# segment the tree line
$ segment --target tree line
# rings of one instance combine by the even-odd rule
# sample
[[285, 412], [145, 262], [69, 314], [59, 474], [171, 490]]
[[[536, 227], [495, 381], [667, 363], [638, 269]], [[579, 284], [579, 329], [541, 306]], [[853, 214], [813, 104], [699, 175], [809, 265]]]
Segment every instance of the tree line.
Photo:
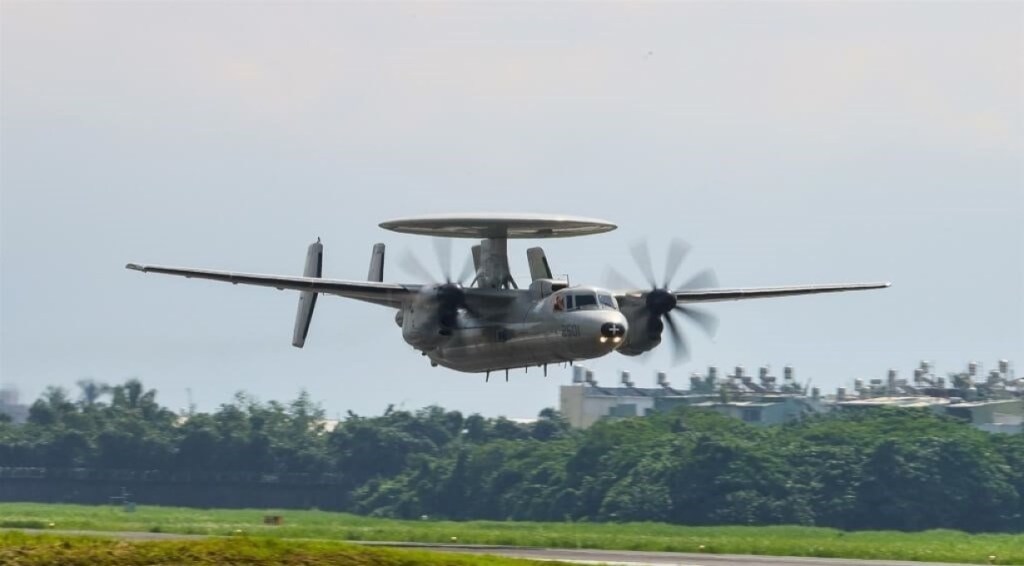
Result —
[[560, 521], [657, 521], [693, 525], [748, 524], [801, 524], [853, 529], [956, 529], [974, 531], [1024, 531], [1024, 435], [991, 434], [971, 428], [967, 423], [923, 409], [873, 409], [834, 413], [776, 427], [760, 428], [710, 412], [689, 408], [647, 417], [601, 421], [585, 431], [572, 430], [554, 409], [545, 409], [529, 424], [430, 407], [412, 411], [388, 409], [379, 417], [352, 414], [330, 428], [323, 408], [304, 393], [288, 403], [259, 401], [242, 393], [213, 411], [178, 413], [158, 404], [156, 392], [135, 379], [113, 386], [83, 380], [77, 398], [60, 388], [49, 388], [30, 408], [27, 424], [14, 424], [0, 415], [0, 467], [188, 472], [236, 472], [274, 474], [329, 474], [334, 480], [322, 489], [342, 490], [340, 510], [383, 517]]

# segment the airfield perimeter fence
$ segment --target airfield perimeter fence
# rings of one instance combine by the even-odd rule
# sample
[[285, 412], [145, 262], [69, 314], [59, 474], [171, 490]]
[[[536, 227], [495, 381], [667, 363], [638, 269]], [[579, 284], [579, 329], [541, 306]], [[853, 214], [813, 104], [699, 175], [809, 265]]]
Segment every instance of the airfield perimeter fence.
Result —
[[249, 507], [344, 510], [351, 494], [343, 487], [340, 474], [311, 474], [299, 473], [277, 474], [233, 472], [106, 470], [74, 468], [0, 467], [0, 502], [21, 502], [107, 504], [128, 493], [132, 502], [141, 504], [198, 507], [244, 508]]

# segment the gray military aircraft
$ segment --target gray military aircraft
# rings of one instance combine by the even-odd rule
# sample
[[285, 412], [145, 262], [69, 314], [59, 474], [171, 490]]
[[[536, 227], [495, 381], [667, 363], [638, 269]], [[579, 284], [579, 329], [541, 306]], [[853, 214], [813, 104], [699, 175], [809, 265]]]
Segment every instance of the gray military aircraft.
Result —
[[[600, 357], [614, 351], [633, 357], [658, 347], [667, 326], [677, 362], [687, 356], [687, 345], [674, 314], [682, 315], [709, 334], [714, 334], [716, 318], [693, 304], [708, 302], [888, 288], [889, 282], [744, 288], [719, 288], [711, 271], [700, 272], [676, 288], [671, 283], [689, 248], [678, 240], [670, 245], [663, 281], [657, 281], [646, 244], [634, 246], [631, 251], [649, 286], [640, 289], [614, 271], [609, 274], [619, 289], [582, 285], [570, 286], [567, 281], [554, 278], [543, 250], [537, 246], [526, 251], [532, 281], [527, 289], [520, 289], [510, 272], [507, 253], [507, 239], [584, 236], [615, 230], [614, 224], [598, 219], [538, 214], [451, 214], [398, 219], [381, 223], [382, 228], [402, 233], [433, 236], [445, 280], [436, 281], [414, 256], [406, 256], [404, 268], [430, 282], [418, 284], [383, 283], [385, 244], [373, 246], [367, 281], [323, 279], [323, 247], [319, 240], [309, 246], [303, 277], [243, 273], [128, 263], [126, 267], [133, 270], [300, 291], [292, 345], [303, 348], [318, 295], [336, 295], [394, 308], [403, 339], [437, 365], [465, 372], [486, 372], [514, 368], [543, 367], [546, 375], [548, 364], [568, 363]], [[451, 278], [450, 237], [479, 239], [461, 277]]]

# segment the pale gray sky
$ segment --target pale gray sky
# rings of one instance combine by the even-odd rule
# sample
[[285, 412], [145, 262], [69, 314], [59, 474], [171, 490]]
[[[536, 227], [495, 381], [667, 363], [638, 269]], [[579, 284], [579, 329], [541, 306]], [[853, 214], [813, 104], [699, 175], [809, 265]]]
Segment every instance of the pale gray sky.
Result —
[[[676, 382], [705, 365], [795, 365], [799, 376], [829, 389], [897, 367], [906, 376], [918, 359], [932, 359], [941, 371], [957, 370], [970, 359], [1012, 358], [1024, 374], [1024, 3], [416, 3], [52, 3], [3, 1], [0, 101], [1, 381], [16, 384], [30, 400], [47, 384], [71, 386], [84, 376], [113, 382], [137, 375], [172, 407], [185, 407], [188, 388], [202, 408], [212, 408], [242, 388], [265, 400], [292, 398], [304, 387], [331, 412], [379, 413], [390, 402], [413, 408], [435, 403], [469, 412], [528, 416], [557, 403], [557, 385], [569, 382], [569, 370], [514, 375], [511, 384], [433, 367], [403, 342], [389, 309], [331, 297], [320, 301], [305, 350], [290, 347], [296, 294], [127, 272], [126, 261], [298, 274], [308, 242], [323, 238], [327, 277], [362, 278], [373, 242], [389, 244], [386, 280], [409, 280], [393, 260], [408, 248], [434, 263], [429, 240], [381, 231], [376, 223], [393, 217], [451, 211], [557, 212], [609, 219], [621, 227], [608, 235], [543, 242], [555, 271], [600, 284], [609, 263], [640, 280], [628, 254], [629, 243], [648, 236], [659, 265], [668, 238], [680, 236], [694, 245], [685, 273], [713, 266], [725, 286], [892, 280], [895, 287], [879, 292], [730, 303], [713, 307], [722, 322], [714, 342], [690, 328], [694, 358], [669, 372]], [[644, 363], [615, 354], [589, 364], [606, 383], [624, 368], [645, 385], [671, 358], [661, 350]], [[525, 242], [512, 243], [513, 271], [526, 280]]]

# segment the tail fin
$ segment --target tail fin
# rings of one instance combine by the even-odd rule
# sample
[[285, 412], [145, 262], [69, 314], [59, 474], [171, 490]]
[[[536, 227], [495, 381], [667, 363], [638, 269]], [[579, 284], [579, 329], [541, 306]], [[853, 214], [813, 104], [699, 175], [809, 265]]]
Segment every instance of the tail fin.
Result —
[[475, 273], [478, 274], [480, 273], [482, 267], [481, 250], [481, 245], [478, 244], [471, 247], [471, 254]]
[[[292, 345], [299, 348], [303, 347], [308, 332], [318, 293], [311, 291], [301, 291], [296, 316]], [[322, 278], [323, 247], [319, 238], [308, 247], [304, 273], [304, 277]]]
[[373, 246], [367, 280], [371, 282], [383, 282], [383, 277], [385, 250], [385, 244], [382, 243], [378, 243]]
[[545, 279], [552, 279], [552, 274], [545, 253], [541, 247], [535, 247], [527, 249], [528, 262], [532, 280]]

